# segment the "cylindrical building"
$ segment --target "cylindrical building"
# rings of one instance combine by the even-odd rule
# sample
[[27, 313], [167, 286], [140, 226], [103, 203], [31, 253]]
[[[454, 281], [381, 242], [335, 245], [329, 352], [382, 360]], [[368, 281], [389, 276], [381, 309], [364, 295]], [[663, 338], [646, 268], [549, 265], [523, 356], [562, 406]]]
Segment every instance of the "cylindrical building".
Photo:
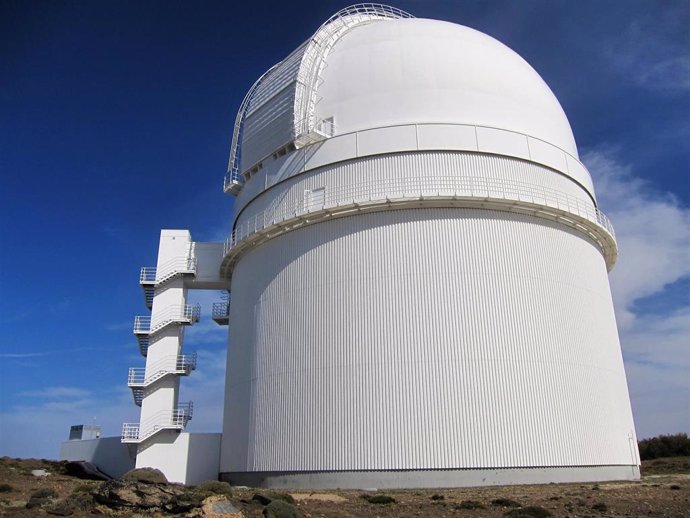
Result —
[[597, 206], [590, 175], [579, 159], [569, 123], [558, 101], [539, 75], [513, 51], [485, 34], [452, 23], [416, 18], [390, 7], [368, 4], [344, 9], [322, 25], [310, 39], [263, 75], [248, 93], [236, 119], [226, 190], [237, 195], [232, 233], [221, 270], [231, 281], [230, 329], [224, 423], [220, 468], [225, 480], [254, 485], [328, 487], [422, 487], [638, 478], [639, 474], [635, 434], [607, 274], [617, 257], [613, 228]]

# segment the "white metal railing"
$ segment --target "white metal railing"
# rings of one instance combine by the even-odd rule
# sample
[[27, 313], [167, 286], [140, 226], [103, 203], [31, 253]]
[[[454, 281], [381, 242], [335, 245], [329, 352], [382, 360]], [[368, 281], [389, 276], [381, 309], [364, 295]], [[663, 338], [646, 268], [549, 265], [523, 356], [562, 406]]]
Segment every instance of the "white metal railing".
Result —
[[159, 267], [142, 267], [140, 271], [140, 284], [160, 284], [177, 275], [189, 273], [196, 274], [197, 261], [195, 257], [179, 257], [170, 260]]
[[193, 412], [193, 402], [180, 403], [175, 410], [163, 410], [158, 412], [145, 421], [140, 423], [123, 423], [121, 437], [121, 442], [140, 442], [160, 431], [166, 429], [183, 429], [192, 418]]
[[393, 19], [412, 18], [411, 14], [394, 7], [375, 3], [361, 3], [344, 8], [336, 13], [323, 23], [311, 37], [302, 57], [296, 84], [293, 121], [293, 130], [296, 146], [300, 147], [334, 135], [334, 131], [328, 134], [319, 127], [319, 122], [314, 119], [315, 107], [319, 99], [317, 92], [322, 80], [322, 73], [326, 65], [326, 60], [331, 50], [340, 38], [350, 30], [362, 24]]
[[[139, 368], [133, 367], [129, 369], [128, 376], [128, 385], [131, 387], [145, 387], [168, 374], [188, 374], [196, 368], [197, 360], [197, 353], [165, 357], [145, 368]], [[150, 374], [146, 375], [147, 369]]]
[[200, 304], [194, 305], [185, 304], [180, 306], [176, 305], [170, 306], [155, 315], [155, 319], [150, 316], [135, 316], [133, 332], [136, 334], [146, 334], [150, 335], [155, 333], [170, 324], [176, 323], [187, 324], [192, 324], [199, 321], [200, 315]]
[[212, 304], [212, 319], [216, 320], [221, 319], [227, 318], [229, 314], [229, 301], [225, 302], [216, 302]]
[[247, 219], [235, 228], [225, 243], [225, 254], [248, 237], [255, 233], [293, 219], [307, 216], [311, 213], [351, 205], [362, 205], [370, 203], [426, 199], [485, 200], [503, 200], [528, 203], [534, 205], [555, 208], [578, 216], [603, 228], [615, 239], [615, 234], [612, 224], [605, 214], [591, 203], [554, 189], [525, 182], [511, 180], [461, 176], [463, 177], [415, 177], [387, 180], [379, 180], [331, 188], [327, 188], [324, 194], [318, 198], [318, 203], [311, 203], [303, 197], [286, 202], [277, 207], [272, 207]]

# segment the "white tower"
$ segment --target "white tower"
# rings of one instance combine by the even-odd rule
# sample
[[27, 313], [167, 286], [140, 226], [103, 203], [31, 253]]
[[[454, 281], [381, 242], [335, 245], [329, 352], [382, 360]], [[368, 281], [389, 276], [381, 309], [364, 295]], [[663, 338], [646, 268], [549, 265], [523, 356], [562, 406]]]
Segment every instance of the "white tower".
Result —
[[635, 434], [607, 275], [617, 257], [613, 228], [598, 208], [590, 175], [580, 161], [569, 123], [558, 101], [537, 73], [518, 55], [489, 36], [456, 24], [414, 18], [393, 8], [369, 4], [344, 9], [321, 26], [311, 38], [256, 81], [238, 112], [225, 191], [237, 195], [232, 233], [221, 268], [223, 276], [231, 281], [230, 336], [220, 472], [234, 483], [320, 487], [401, 487], [631, 479], [639, 477]]
[[[203, 289], [222, 290], [228, 287], [227, 281], [220, 278], [218, 272], [224, 249], [223, 243], [194, 243], [188, 230], [161, 230], [157, 267], [142, 267], [139, 282], [143, 286], [146, 306], [151, 310], [151, 316], [135, 316], [134, 330], [141, 354], [146, 358], [145, 368], [129, 368], [128, 385], [132, 390], [135, 403], [142, 408], [139, 423], [124, 423], [122, 431], [122, 442], [135, 444], [137, 448], [136, 467], [152, 467], [162, 470], [170, 482], [194, 483], [217, 477], [220, 434], [196, 434], [182, 433], [193, 414], [193, 402], [179, 402], [180, 377], [190, 375], [197, 365], [196, 353], [183, 353], [184, 328], [197, 322], [201, 312], [200, 306], [187, 304], [188, 289]], [[227, 323], [227, 302], [220, 307], [214, 306], [214, 320], [218, 321], [217, 309], [223, 314], [222, 323]]]

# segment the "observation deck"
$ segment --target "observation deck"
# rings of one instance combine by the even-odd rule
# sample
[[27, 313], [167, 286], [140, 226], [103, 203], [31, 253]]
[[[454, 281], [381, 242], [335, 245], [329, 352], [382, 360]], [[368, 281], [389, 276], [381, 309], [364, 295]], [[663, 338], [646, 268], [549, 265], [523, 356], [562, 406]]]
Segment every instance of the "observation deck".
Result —
[[310, 190], [291, 202], [284, 203], [278, 208], [273, 206], [245, 220], [235, 228], [225, 243], [225, 254], [220, 273], [230, 279], [235, 264], [245, 252], [261, 243], [292, 230], [323, 221], [365, 212], [426, 207], [476, 207], [532, 215], [564, 224], [583, 233], [596, 242], [603, 254], [609, 269], [614, 265], [618, 253], [613, 226], [606, 215], [590, 203], [558, 190], [513, 180], [478, 177], [435, 177], [426, 176], [386, 180], [374, 180], [325, 189], [316, 196]]

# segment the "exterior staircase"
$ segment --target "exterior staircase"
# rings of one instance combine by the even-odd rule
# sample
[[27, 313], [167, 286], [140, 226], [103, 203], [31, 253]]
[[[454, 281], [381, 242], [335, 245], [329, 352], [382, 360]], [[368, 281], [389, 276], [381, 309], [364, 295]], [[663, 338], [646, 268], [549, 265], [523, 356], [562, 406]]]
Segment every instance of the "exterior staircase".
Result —
[[163, 410], [158, 412], [142, 423], [124, 423], [122, 428], [121, 439], [122, 443], [140, 443], [151, 437], [162, 430], [182, 430], [192, 418], [193, 412], [193, 402], [181, 403], [173, 410]]
[[142, 267], [140, 271], [140, 284], [143, 290], [146, 307], [150, 310], [152, 307], [155, 289], [168, 281], [181, 275], [195, 275], [197, 266], [196, 258], [192, 257], [182, 257], [173, 259], [165, 263], [158, 268], [154, 267]]
[[150, 375], [146, 375], [146, 368], [130, 368], [128, 376], [128, 385], [132, 390], [135, 404], [141, 406], [143, 399], [145, 389], [160, 379], [168, 375], [175, 375], [186, 376], [196, 369], [197, 356], [195, 352], [191, 354], [166, 357], [159, 360], [148, 368]]
[[151, 337], [165, 328], [170, 325], [191, 325], [199, 321], [200, 315], [200, 304], [194, 305], [185, 304], [169, 306], [157, 315], [154, 321], [151, 316], [135, 316], [133, 331], [137, 338], [141, 354], [147, 356], [148, 347], [151, 345]]

